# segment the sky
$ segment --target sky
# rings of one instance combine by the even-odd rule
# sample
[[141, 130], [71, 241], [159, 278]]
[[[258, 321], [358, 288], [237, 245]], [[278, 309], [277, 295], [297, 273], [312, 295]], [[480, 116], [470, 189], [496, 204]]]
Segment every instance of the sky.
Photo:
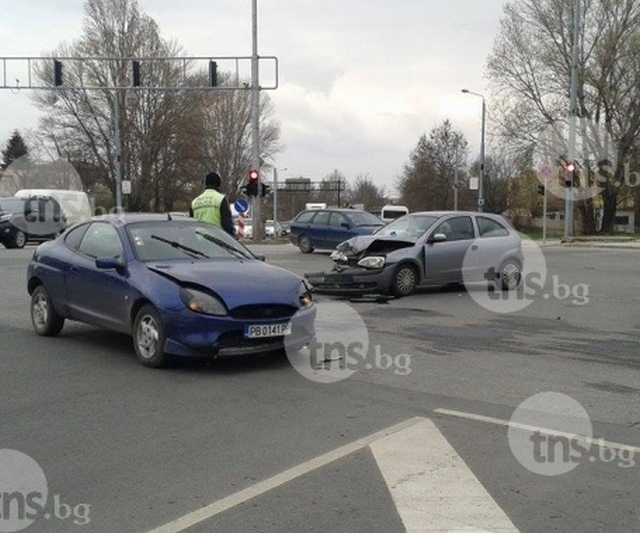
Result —
[[[396, 183], [420, 137], [449, 119], [455, 129], [463, 133], [470, 145], [472, 158], [478, 155], [481, 135], [481, 98], [460, 92], [464, 88], [486, 96], [488, 124], [491, 111], [486, 66], [502, 15], [504, 0], [257, 0], [258, 32], [258, 55], [278, 57], [278, 88], [267, 91], [275, 106], [275, 118], [280, 124], [283, 150], [270, 162], [279, 169], [279, 179], [303, 176], [317, 181], [338, 170], [352, 183], [357, 175], [368, 174], [377, 185], [394, 195]], [[176, 41], [187, 57], [251, 56], [252, 50], [252, 0], [138, 0], [140, 9], [156, 21], [162, 37]], [[21, 0], [2, 10], [0, 21], [0, 57], [44, 57], [61, 44], [75, 42], [82, 34], [84, 0]], [[14, 129], [24, 133], [37, 128], [38, 114], [29, 97], [31, 91], [0, 90], [0, 146], [4, 147]], [[261, 86], [271, 86], [273, 81], [271, 63], [261, 63]]]

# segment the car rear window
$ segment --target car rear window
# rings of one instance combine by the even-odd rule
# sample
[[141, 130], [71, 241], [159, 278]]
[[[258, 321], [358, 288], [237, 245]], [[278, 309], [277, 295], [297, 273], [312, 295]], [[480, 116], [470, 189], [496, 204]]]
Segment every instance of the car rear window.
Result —
[[384, 221], [383, 221], [374, 215], [368, 212], [364, 211], [354, 211], [348, 213], [348, 217], [351, 221], [354, 226], [381, 226], [385, 225]]

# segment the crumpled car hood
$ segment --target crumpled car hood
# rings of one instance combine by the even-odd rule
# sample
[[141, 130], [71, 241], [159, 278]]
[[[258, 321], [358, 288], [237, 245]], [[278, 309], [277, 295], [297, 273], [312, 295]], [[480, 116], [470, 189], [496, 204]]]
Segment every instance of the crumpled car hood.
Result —
[[408, 248], [415, 246], [415, 242], [411, 240], [390, 236], [378, 237], [375, 235], [367, 235], [354, 237], [340, 244], [336, 249], [348, 256], [357, 255], [366, 251], [368, 255], [375, 254], [386, 254], [399, 249]]

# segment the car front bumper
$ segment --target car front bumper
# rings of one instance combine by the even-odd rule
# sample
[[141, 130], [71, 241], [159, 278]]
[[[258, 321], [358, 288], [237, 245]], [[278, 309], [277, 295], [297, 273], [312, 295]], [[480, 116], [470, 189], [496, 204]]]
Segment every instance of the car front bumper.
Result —
[[357, 267], [336, 266], [332, 272], [306, 273], [305, 277], [313, 287], [314, 291], [321, 294], [352, 296], [376, 294], [389, 294], [391, 286], [394, 265], [388, 265], [381, 269], [368, 269]]
[[[315, 305], [308, 308], [299, 310], [293, 317], [268, 320], [240, 320], [227, 317], [217, 317], [199, 314], [187, 310], [163, 314], [163, 321], [166, 334], [165, 351], [171, 355], [198, 357], [221, 357], [256, 354], [281, 350], [286, 348], [300, 349], [315, 337]], [[286, 338], [282, 335], [273, 337], [249, 338], [245, 332], [248, 325], [277, 325], [291, 322], [291, 332]]]

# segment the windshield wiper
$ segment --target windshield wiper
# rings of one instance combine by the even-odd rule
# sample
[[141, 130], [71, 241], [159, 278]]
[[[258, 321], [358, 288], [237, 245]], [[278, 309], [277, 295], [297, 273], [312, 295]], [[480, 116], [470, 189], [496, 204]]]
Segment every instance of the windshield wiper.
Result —
[[169, 245], [184, 252], [188, 255], [195, 258], [203, 258], [210, 259], [210, 257], [204, 253], [200, 251], [184, 245], [176, 241], [166, 239], [157, 235], [153, 234], [151, 238], [159, 241]]
[[218, 245], [224, 249], [228, 251], [237, 257], [248, 259], [254, 259], [242, 251], [237, 249], [231, 245], [220, 239], [209, 234], [198, 231], [195, 231], [196, 235], [200, 236], [211, 242]]

